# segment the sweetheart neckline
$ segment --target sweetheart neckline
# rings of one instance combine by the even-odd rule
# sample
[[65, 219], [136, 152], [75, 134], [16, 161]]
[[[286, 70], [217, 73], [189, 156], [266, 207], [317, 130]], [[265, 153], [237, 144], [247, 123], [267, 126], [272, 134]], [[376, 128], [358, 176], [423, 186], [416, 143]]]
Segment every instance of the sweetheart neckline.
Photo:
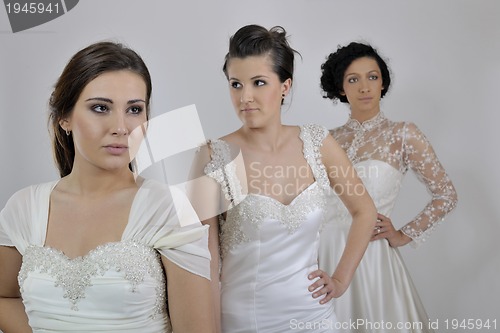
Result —
[[103, 249], [108, 247], [117, 246], [121, 244], [125, 246], [129, 243], [143, 246], [149, 248], [149, 247], [145, 245], [132, 240], [122, 240], [118, 241], [112, 241], [97, 245], [97, 246], [89, 250], [86, 254], [73, 257], [68, 256], [64, 251], [50, 246], [45, 246], [31, 245], [26, 249], [33, 248], [37, 248], [41, 250], [46, 251], [52, 252], [70, 262], [81, 262], [87, 260], [91, 257], [97, 252]]
[[284, 207], [288, 207], [293, 206], [296, 201], [306, 192], [307, 192], [312, 188], [313, 188], [317, 186], [317, 182], [316, 180], [310, 184], [302, 191], [298, 194], [287, 204], [283, 203], [277, 199], [273, 197], [260, 194], [256, 193], [248, 193], [247, 196], [251, 196], [258, 197], [266, 199], [270, 199], [271, 201], [275, 202], [281, 206]]

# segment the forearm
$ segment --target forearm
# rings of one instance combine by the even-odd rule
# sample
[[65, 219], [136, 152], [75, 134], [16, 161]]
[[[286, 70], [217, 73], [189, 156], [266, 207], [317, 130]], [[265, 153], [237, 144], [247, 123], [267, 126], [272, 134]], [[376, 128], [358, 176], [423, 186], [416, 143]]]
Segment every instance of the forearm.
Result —
[[432, 198], [424, 208], [414, 219], [403, 226], [399, 231], [400, 237], [394, 241], [391, 242], [391, 246], [395, 247], [405, 245], [413, 241], [412, 245], [416, 246], [427, 239], [445, 217], [448, 214], [456, 207], [457, 201], [457, 195], [454, 187], [450, 180], [446, 177], [447, 180], [440, 186], [435, 186], [427, 185], [430, 192], [432, 188]]
[[24, 306], [22, 302], [21, 298], [8, 298], [0, 297], [0, 330], [4, 333], [31, 333], [32, 330], [28, 324], [28, 318], [26, 314]]
[[371, 238], [372, 232], [375, 225], [376, 217], [376, 212], [374, 206], [373, 209], [367, 209], [357, 214], [353, 214], [352, 224], [350, 228], [345, 248], [335, 271], [332, 276], [332, 278], [339, 281], [344, 287], [344, 292], [349, 285], [354, 275], [355, 271], [361, 260]]
[[446, 197], [441, 197], [433, 196], [433, 198], [418, 215], [401, 229], [403, 233], [415, 240], [418, 240], [424, 238], [432, 232], [446, 216], [448, 214], [456, 207], [456, 193], [453, 192], [454, 196]]
[[425, 240], [433, 231], [449, 212], [455, 208], [457, 203], [457, 195], [455, 187], [437, 157], [430, 143], [415, 125], [411, 123], [407, 125], [407, 134], [402, 148], [406, 165], [410, 167], [415, 173], [417, 177], [425, 186], [432, 196], [431, 200], [417, 216], [410, 222], [401, 228], [402, 232], [413, 240], [415, 245]]

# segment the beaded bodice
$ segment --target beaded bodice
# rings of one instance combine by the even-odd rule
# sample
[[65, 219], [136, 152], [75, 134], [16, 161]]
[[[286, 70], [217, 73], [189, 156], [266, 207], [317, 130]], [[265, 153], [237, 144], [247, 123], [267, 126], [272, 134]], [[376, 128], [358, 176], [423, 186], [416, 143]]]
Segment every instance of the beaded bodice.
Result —
[[[53, 279], [55, 287], [63, 288], [64, 292], [63, 297], [67, 299], [72, 310], [78, 311], [78, 302], [86, 297], [87, 289], [92, 286], [94, 282], [120, 278], [128, 282], [130, 292], [134, 293], [138, 291], [138, 286], [149, 278], [155, 286], [156, 296], [153, 316], [166, 311], [166, 296], [165, 279], [158, 252], [149, 247], [134, 241], [124, 241], [104, 244], [91, 251], [86, 256], [71, 259], [59, 250], [47, 247], [42, 247], [31, 245], [26, 249], [18, 279], [22, 294], [24, 290], [24, 283], [29, 275], [35, 272], [39, 275], [44, 275], [46, 279]], [[106, 276], [110, 271], [114, 273], [112, 277]]]
[[[361, 123], [351, 117], [346, 124], [331, 131], [333, 136], [347, 153], [349, 158], [355, 166], [360, 166], [369, 161], [378, 161], [393, 168], [403, 175], [410, 169], [414, 171], [420, 181], [424, 184], [432, 196], [431, 200], [417, 216], [403, 227], [402, 231], [416, 242], [423, 241], [427, 237], [443, 218], [449, 212], [456, 206], [457, 198], [454, 186], [439, 161], [431, 145], [425, 136], [414, 124], [405, 122], [394, 122], [387, 119], [381, 111], [375, 117]], [[365, 183], [370, 176], [369, 171], [364, 175], [360, 174]], [[397, 186], [393, 187], [393, 191], [399, 191], [400, 180], [396, 179]], [[377, 206], [378, 196], [372, 194], [372, 198]], [[399, 174], [385, 173], [394, 177], [399, 178]], [[392, 181], [392, 178], [385, 181]], [[394, 201], [397, 196], [393, 196]]]
[[265, 220], [275, 220], [290, 234], [294, 234], [300, 227], [310, 213], [318, 210], [325, 210], [327, 203], [327, 195], [330, 185], [326, 171], [321, 159], [320, 148], [323, 140], [328, 132], [322, 127], [311, 125], [301, 127], [300, 137], [303, 142], [303, 154], [314, 175], [315, 181], [300, 193], [287, 205], [278, 201], [273, 198], [258, 194], [248, 193], [243, 193], [240, 181], [236, 175], [236, 164], [231, 160], [229, 146], [224, 140], [213, 140], [209, 143], [212, 151], [212, 159], [205, 169], [205, 173], [216, 180], [220, 185], [227, 200], [231, 203], [224, 219], [220, 219], [221, 256], [224, 258], [228, 251], [243, 242], [252, 241]]
[[205, 278], [209, 276], [210, 258], [207, 246], [207, 228], [198, 224], [180, 225], [169, 188], [165, 185], [152, 180], [144, 180], [140, 186], [131, 205], [128, 221], [120, 241], [101, 244], [83, 256], [71, 259], [59, 250], [45, 246], [49, 216], [50, 196], [58, 181], [30, 186], [15, 193], [0, 214], [0, 245], [15, 247], [23, 257], [18, 277], [23, 304], [33, 332], [110, 332], [131, 333], [145, 331], [159, 333], [172, 332], [167, 307], [166, 284], [166, 272], [162, 263], [163, 258], [184, 269]]

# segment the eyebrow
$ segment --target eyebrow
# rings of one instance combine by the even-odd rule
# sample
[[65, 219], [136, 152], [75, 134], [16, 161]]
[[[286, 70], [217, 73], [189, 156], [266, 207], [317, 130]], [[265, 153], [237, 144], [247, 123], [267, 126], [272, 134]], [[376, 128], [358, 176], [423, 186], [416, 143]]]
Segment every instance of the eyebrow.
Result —
[[270, 78], [268, 76], [262, 75], [259, 75], [255, 76], [251, 78], [252, 80], [262, 78]]
[[[106, 102], [112, 104], [113, 104], [113, 101], [111, 99], [102, 97], [94, 97], [86, 100], [84, 101], [99, 101]], [[138, 102], [142, 102], [146, 104], [145, 100], [139, 99], [128, 100], [127, 104], [133, 104]]]
[[[268, 76], [264, 75], [259, 75], [252, 77], [249, 79], [253, 80], [261, 78], [269, 78]], [[232, 77], [230, 77], [229, 80], [234, 80], [239, 81], [239, 79]]]
[[[366, 73], [368, 74], [375, 73], [380, 74], [380, 71], [379, 71], [375, 69], [373, 70], [371, 70]], [[354, 75], [362, 75], [362, 74], [354, 72], [352, 73], [347, 73], [343, 76]]]

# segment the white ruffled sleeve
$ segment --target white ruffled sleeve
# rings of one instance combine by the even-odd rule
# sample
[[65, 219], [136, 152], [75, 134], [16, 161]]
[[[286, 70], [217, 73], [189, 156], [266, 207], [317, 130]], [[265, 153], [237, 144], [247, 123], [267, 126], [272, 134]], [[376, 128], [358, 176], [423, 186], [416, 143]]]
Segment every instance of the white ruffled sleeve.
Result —
[[31, 220], [30, 215], [29, 202], [31, 197], [29, 188], [25, 188], [17, 192], [10, 198], [5, 206], [0, 213], [0, 246], [15, 246], [19, 250], [26, 247], [25, 241], [26, 232], [28, 228], [27, 221]]
[[210, 253], [208, 249], [208, 227], [201, 224], [184, 194], [164, 184], [151, 180], [146, 180], [139, 191], [132, 207], [129, 224], [125, 232], [124, 238], [140, 238], [169, 260], [180, 267], [194, 274], [210, 279]]
[[0, 213], [0, 246], [14, 246], [23, 255], [25, 250], [31, 244], [43, 246], [45, 233], [50, 193], [57, 182], [46, 183], [30, 186], [16, 192], [8, 201], [6, 205]]

